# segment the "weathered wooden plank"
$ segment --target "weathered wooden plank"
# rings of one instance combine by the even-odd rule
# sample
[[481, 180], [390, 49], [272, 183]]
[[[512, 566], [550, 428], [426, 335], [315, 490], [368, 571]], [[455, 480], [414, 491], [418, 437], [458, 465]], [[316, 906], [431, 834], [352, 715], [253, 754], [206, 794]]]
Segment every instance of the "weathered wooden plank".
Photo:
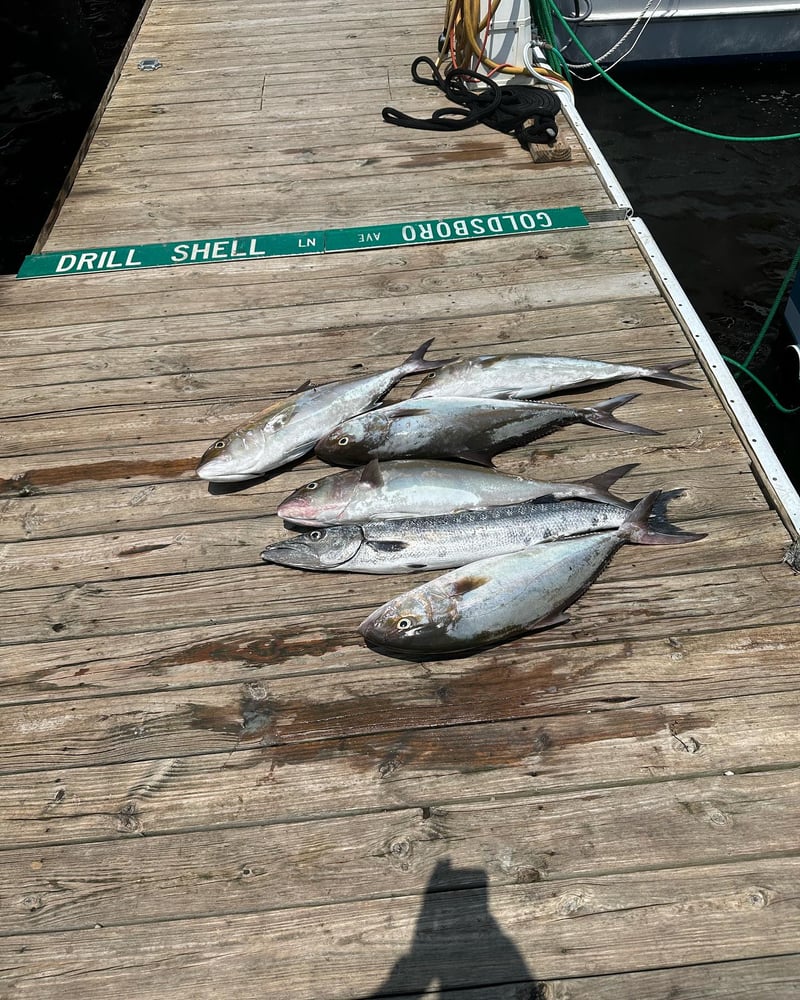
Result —
[[[238, 568], [59, 585], [6, 592], [0, 614], [5, 642], [12, 644], [52, 639], [54, 633], [69, 638], [152, 631], [163, 628], [263, 620], [267, 608], [270, 632], [280, 623], [301, 631], [318, 626], [322, 616], [338, 618], [337, 642], [353, 643], [356, 626], [372, 609], [399, 592], [397, 578], [326, 574], [315, 577], [313, 590], [303, 577], [302, 610], [298, 610], [298, 571], [254, 565]], [[625, 637], [682, 635], [800, 620], [799, 581], [781, 561], [784, 547], [778, 527], [762, 551], [757, 571], [737, 557], [735, 544], [729, 551], [735, 567], [707, 569], [702, 561], [726, 562], [714, 557], [714, 538], [695, 544], [681, 557], [692, 570], [680, 573], [674, 553], [621, 551], [606, 572], [571, 610], [571, 623], [549, 634], [547, 640], [566, 645]], [[517, 655], [531, 655], [542, 635], [517, 640], [511, 647]], [[756, 571], [760, 587], [751, 585]], [[672, 572], [653, 576], [668, 567]]]
[[[12, 542], [2, 546], [3, 592], [68, 584], [255, 567], [266, 576], [273, 568], [259, 566], [261, 548], [289, 534], [271, 506], [265, 503], [262, 516], [135, 530], [117, 530], [105, 533]], [[667, 546], [652, 554], [642, 555], [639, 560], [650, 576], [682, 570], [692, 572], [738, 565], [745, 561], [754, 566], [780, 560], [789, 541], [786, 530], [773, 511], [747, 512], [742, 515], [703, 519], [698, 523], [680, 522], [682, 527], [706, 530], [714, 543], [697, 544], [693, 554]], [[306, 574], [298, 571], [280, 575], [282, 591], [293, 596], [337, 586], [352, 574]], [[418, 578], [403, 575], [392, 579], [390, 586], [399, 591], [414, 585]], [[367, 592], [375, 583], [369, 576], [361, 575], [359, 588]]]
[[[82, 536], [112, 529], [120, 532], [157, 530], [180, 525], [227, 522], [242, 518], [266, 518], [288, 492], [286, 482], [275, 484], [268, 481], [223, 496], [198, 489], [191, 483], [182, 481], [131, 487], [119, 481], [105, 488], [98, 481], [94, 490], [75, 489], [72, 483], [53, 486], [52, 491], [0, 499], [0, 542]], [[670, 516], [679, 521], [745, 511], [763, 511], [767, 506], [762, 493], [751, 480], [745, 462], [709, 467], [704, 456], [692, 469], [686, 461], [680, 471], [680, 483], [686, 494], [669, 505]], [[644, 496], [663, 481], [664, 469], [658, 471], [649, 460], [646, 469], [631, 472], [616, 490], [625, 499]], [[64, 492], [68, 487], [69, 507], [65, 509]], [[264, 537], [279, 531], [270, 525]], [[668, 468], [671, 479], [677, 478], [673, 469]], [[586, 464], [589, 456], [582, 456], [582, 464]]]
[[[381, 982], [406, 983], [405, 992], [418, 991], [437, 978], [448, 988], [508, 982], [513, 954], [514, 979], [577, 976], [605, 974], [683, 964], [774, 956], [794, 952], [800, 927], [796, 890], [800, 865], [796, 857], [653, 873], [649, 872], [561, 882], [555, 892], [549, 884], [499, 887], [491, 893], [491, 910], [485, 885], [471, 890], [429, 893], [422, 908], [418, 897], [397, 897], [388, 909], [385, 900], [232, 916], [225, 918], [223, 934], [217, 918], [166, 922], [155, 931], [150, 924], [48, 935], [13, 936], [0, 943], [7, 982], [17, 996], [55, 997], [63, 995], [66, 982], [85, 999], [135, 991], [138, 997], [165, 1000], [191, 992], [198, 997], [218, 996], [222, 988], [244, 998], [263, 997], [265, 981], [273, 993], [289, 1000], [318, 1000], [382, 994]], [[147, 956], [149, 975], [141, 976], [142, 956]]]
[[142, 922], [270, 910], [424, 892], [432, 868], [438, 863], [447, 866], [437, 891], [474, 886], [479, 865], [490, 887], [542, 881], [558, 887], [562, 880], [641, 870], [680, 869], [688, 865], [729, 863], [759, 855], [792, 854], [796, 849], [796, 832], [800, 814], [800, 773], [796, 770], [738, 776], [722, 776], [507, 801], [376, 813], [322, 820], [129, 840], [122, 848], [119, 843], [18, 849], [0, 852], [0, 885], [14, 886], [14, 903], [0, 912], [0, 935], [138, 924]]
[[[228, 356], [227, 347], [221, 351], [219, 345], [200, 349], [196, 355], [191, 347], [165, 353], [172, 370], [161, 375], [155, 357], [143, 366], [136, 363], [128, 375], [122, 374], [126, 362], [132, 362], [131, 352], [126, 352], [116, 378], [112, 366], [113, 354], [107, 369], [99, 371], [90, 354], [64, 357], [62, 381], [51, 381], [59, 375], [56, 369], [45, 382], [23, 370], [15, 378], [30, 384], [9, 388], [0, 404], [0, 421], [67, 410], [78, 412], [101, 408], [150, 406], [242, 397], [252, 400], [260, 395], [262, 401], [288, 396], [300, 383], [296, 379], [305, 368], [317, 386], [394, 368], [403, 361], [403, 353], [395, 353], [398, 346], [407, 355], [422, 342], [416, 339], [406, 345], [395, 344], [393, 353], [365, 359], [364, 345], [350, 338], [350, 346], [335, 351], [333, 358], [310, 358], [307, 348], [289, 342], [284, 353], [270, 363], [269, 348], [251, 341], [240, 344], [238, 352], [236, 343]], [[583, 407], [623, 393], [640, 393], [652, 398], [654, 386], [648, 380], [635, 380], [621, 387], [616, 384], [602, 385], [591, 396], [582, 392], [570, 400]], [[672, 389], [667, 395], [667, 407], [679, 414], [695, 411], [700, 419], [706, 417], [699, 404], [707, 404], [707, 397], [696, 400]], [[683, 360], [687, 356], [665, 346], [653, 352], [638, 351], [635, 361], [646, 364]], [[393, 398], [407, 398], [421, 381], [419, 376], [399, 382]], [[427, 355], [430, 360], [445, 360], [448, 349], [457, 349], [444, 341], [435, 344]], [[633, 361], [630, 351], [602, 351], [604, 361]], [[698, 379], [698, 367], [691, 365], [681, 371], [690, 378]], [[556, 394], [559, 401], [568, 401], [569, 393]], [[661, 410], [660, 399], [654, 399], [654, 409]], [[703, 409], [720, 409], [715, 399], [712, 407], [703, 406]], [[150, 370], [140, 376], [136, 370], [142, 367]], [[275, 352], [281, 351], [280, 342], [274, 345]], [[500, 350], [507, 351], [512, 345], [504, 345]], [[702, 381], [697, 381], [696, 388], [703, 388]], [[417, 330], [407, 336], [419, 337]]]
[[[305, 348], [304, 367], [310, 363], [309, 347], [298, 343], [298, 334], [314, 334], [313, 358], [321, 355], [330, 344], [337, 344], [335, 358], [350, 350], [362, 361], [368, 343], [371, 359], [397, 353], [398, 346], [433, 337], [462, 351], [538, 350], [547, 353], [607, 353], [625, 349], [630, 360], [646, 359], [674, 351], [690, 358], [685, 338], [662, 301], [649, 296], [610, 298], [594, 302], [557, 302], [539, 305], [534, 318], [522, 311], [493, 312], [473, 298], [474, 312], [451, 316], [401, 318], [398, 314], [375, 323], [360, 315], [363, 304], [353, 308], [348, 321], [338, 326], [320, 310], [312, 310], [310, 319], [300, 310], [282, 311], [278, 321], [270, 316], [271, 310], [244, 310], [206, 314], [203, 321], [204, 337], [198, 342], [197, 314], [126, 320], [123, 307], [118, 315], [99, 322], [87, 321], [60, 326], [41, 313], [45, 301], [19, 297], [16, 302], [28, 301], [28, 325], [3, 336], [3, 348], [24, 368], [23, 357], [86, 352], [97, 359], [98, 373], [112, 365], [117, 351], [131, 350], [138, 362], [132, 373], [152, 371], [163, 353], [172, 358], [176, 373], [187, 369], [183, 345], [193, 345], [201, 351], [201, 343], [219, 356], [220, 340], [236, 355], [237, 345], [249, 341], [254, 347], [267, 340], [275, 361]], [[60, 279], [73, 286], [76, 293], [90, 295], [89, 278], [77, 277]], [[148, 295], [170, 290], [156, 287]]]
[[[106, 698], [24, 704], [1, 709], [0, 744], [3, 748], [2, 771], [37, 770], [58, 766], [66, 752], [73, 765], [235, 750], [245, 747], [342, 735], [339, 712], [360, 732], [490, 720], [503, 717], [505, 701], [510, 699], [515, 711], [531, 712], [531, 706], [508, 691], [508, 681], [487, 694], [484, 706], [475, 705], [475, 685], [488, 674], [497, 684], [492, 666], [498, 656], [523, 694], [526, 684], [513, 667], [513, 655], [537, 660], [535, 684], [538, 692], [544, 676], [552, 685], [553, 661], [564, 655], [562, 643], [570, 647], [570, 658], [579, 656], [576, 648], [592, 640], [583, 629], [566, 636], [554, 634], [500, 647], [504, 651], [475, 655], [442, 673], [434, 670], [435, 684], [428, 674], [411, 671], [412, 686], [397, 685], [405, 701], [386, 695], [385, 682], [379, 680], [381, 694], [375, 695], [376, 677], [363, 669], [365, 665], [380, 671], [380, 663], [393, 663], [350, 639], [356, 649], [352, 658], [348, 655], [345, 623], [335, 632], [305, 631], [294, 617], [275, 635], [250, 643], [237, 636], [231, 641], [208, 641], [150, 660], [150, 672], [221, 658], [222, 662], [250, 657], [266, 664], [280, 662], [276, 676], [263, 685], [258, 678], [245, 685], [225, 683], [191, 690], [149, 691]], [[624, 622], [620, 625], [609, 624], [593, 639], [612, 644], [644, 638], [641, 631]], [[326, 668], [315, 656], [334, 653], [327, 666], [334, 679], [317, 678], [314, 683], [280, 678], [280, 673], [318, 673]], [[91, 664], [72, 671], [72, 687], [78, 679], [92, 685]], [[674, 641], [677, 652], [687, 630], [674, 629], [658, 637]], [[664, 607], [657, 624], [646, 635], [670, 625], [670, 608]], [[540, 693], [536, 711], [556, 710], [549, 695]], [[554, 693], [555, 706], [563, 706], [566, 696], [559, 682]], [[310, 653], [310, 658], [293, 665], [290, 654]], [[129, 645], [121, 658], [132, 657], [135, 647]], [[580, 609], [591, 601], [584, 597]], [[793, 625], [799, 617], [795, 607]]]
[[[64, 630], [51, 632], [51, 641], [34, 642], [6, 652], [6, 668], [0, 682], [1, 702], [12, 703], [67, 696], [183, 689], [213, 684], [259, 682], [274, 677], [371, 669], [380, 671], [379, 691], [395, 691], [394, 701], [408, 700], [411, 712], [421, 701], [417, 685], [430, 678], [445, 680], [451, 701], [450, 680], [462, 674], [451, 664], [428, 664], [420, 678], [419, 669], [381, 659], [342, 628], [341, 613], [336, 611], [301, 624], [273, 624], [267, 633], [259, 623], [247, 622], [232, 624], [177, 627], [167, 623], [162, 631], [140, 632], [110, 645], [107, 639], [61, 637]], [[791, 646], [795, 625], [769, 625], [771, 639], [767, 641], [758, 628], [750, 628], [739, 638], [735, 630], [670, 639], [665, 660], [663, 640], [630, 640], [630, 647], [604, 640], [602, 657], [590, 646], [576, 645], [560, 668], [557, 662], [565, 654], [554, 633], [542, 634], [532, 650], [538, 670], [520, 674], [511, 650], [480, 666], [488, 689], [482, 696], [487, 718], [495, 718], [505, 701], [515, 702], [506, 685], [521, 685], [519, 705], [526, 705], [527, 697], [545, 699], [540, 671], [544, 672], [553, 691], [563, 697], [565, 687], [581, 698], [583, 680], [588, 677], [601, 708], [616, 701], [630, 702], [654, 697], [646, 688], [647, 678], [657, 677], [662, 698], [678, 698], [679, 690], [669, 686], [672, 669], [679, 670], [682, 685], [685, 658], [697, 658], [695, 676], [705, 698], [710, 677], [720, 676], [718, 663], [708, 675], [705, 657], [739, 663], [748, 671], [738, 678], [752, 686], [751, 664], [761, 656], [771, 690], [791, 688], [792, 664]], [[375, 677], [362, 673], [358, 686], [347, 689], [360, 698], [375, 694]], [[477, 689], [467, 677], [457, 691], [470, 698]], [[441, 688], [422, 686], [429, 698]], [[720, 683], [730, 686], [731, 678], [724, 672]], [[530, 696], [526, 695], [528, 683], [533, 686]]]
[[[213, 437], [209, 435], [190, 444], [153, 441], [145, 447], [131, 440], [116, 448], [100, 447], [92, 440], [86, 449], [71, 448], [68, 452], [53, 450], [47, 435], [47, 423], [36, 424], [44, 433], [30, 437], [29, 454], [0, 460], [0, 496], [25, 498], [47, 492], [61, 493], [75, 489], [95, 489], [110, 486], [142, 486], [176, 480], [196, 483], [195, 471], [198, 457]], [[759, 488], [754, 482], [738, 440], [729, 426], [700, 428], [676, 442], [674, 436], [654, 447], [652, 438], [631, 437], [625, 441], [624, 459], [643, 466], [636, 472], [660, 477], [650, 481], [654, 489], [683, 485], [694, 488], [692, 469], [729, 465], [735, 480], [727, 496], [732, 509], [743, 509], [753, 497], [758, 502]], [[579, 428], [571, 437], [568, 430], [562, 431], [560, 439], [541, 440], [536, 446], [498, 455], [497, 466], [508, 473], [549, 480], [584, 478], [618, 465], [621, 460], [617, 435], [595, 437], [588, 428]], [[258, 491], [261, 485], [288, 493], [318, 475], [325, 474], [322, 463], [308, 459], [295, 469], [283, 472], [277, 480], [248, 485], [244, 492]], [[192, 487], [200, 503], [204, 493]]]
[[[635, 997], [639, 1000], [704, 1000], [744, 1000], [761, 995], [787, 1000], [800, 996], [800, 955], [792, 954], [770, 958], [686, 966], [608, 976], [600, 976], [543, 982], [531, 987], [514, 985], [502, 988], [496, 1000], [540, 1000], [535, 990], [544, 990], [545, 1000], [617, 1000], [621, 997]], [[459, 996], [459, 1000], [481, 1000], [468, 993]], [[494, 994], [488, 991], [485, 998], [495, 1000]]]
[[[296, 336], [277, 333], [270, 335], [225, 338], [223, 351], [220, 342], [211, 338], [178, 344], [108, 347], [100, 356], [95, 348], [8, 357], [0, 363], [0, 371], [9, 391], [43, 386], [54, 387], [101, 380], [117, 384], [147, 377], [182, 376], [185, 380], [200, 373], [233, 371], [243, 368], [263, 369], [273, 353], [271, 368], [291, 367], [291, 377], [296, 377], [298, 368], [307, 367], [316, 360]], [[616, 330], [558, 336], [546, 331], [532, 335], [517, 319], [506, 323], [502, 315], [494, 318], [501, 326], [502, 342], [487, 343], [484, 334], [470, 327], [486, 325], [482, 317], [476, 322], [464, 321], [465, 333], [457, 347], [437, 323], [427, 325], [444, 345], [432, 348], [430, 357], [461, 347], [462, 357], [473, 351], [505, 353], [518, 350], [545, 353], [568, 352], [571, 344], [582, 349], [582, 356], [602, 360], [654, 364], [688, 357], [676, 326], [637, 327], [634, 333], [621, 324]], [[396, 324], [376, 330], [370, 340], [369, 369], [364, 362], [364, 345], [356, 331], [340, 330], [336, 362], [342, 364], [350, 355], [351, 371], [386, 368], [399, 361], [398, 348], [420, 342], [425, 326]], [[568, 310], [576, 319], [588, 323], [593, 307]], [[696, 379], [697, 369], [687, 365], [683, 373]], [[317, 351], [320, 356], [328, 337], [321, 336]], [[632, 389], [640, 385], [636, 380], [628, 385]], [[51, 405], [58, 409], [58, 401], [52, 398]], [[135, 336], [136, 324], [131, 324], [131, 333]], [[512, 339], [515, 328], [520, 339]], [[35, 330], [30, 340], [38, 340]]]
[[[391, 183], [402, 182], [406, 173], [413, 173], [418, 178], [424, 175], [426, 185], [434, 181], [441, 182], [431, 174], [452, 176], [453, 168], [466, 168], [474, 164], [477, 169], [490, 167], [497, 183], [519, 179], [521, 160], [498, 156], [498, 148], [481, 144], [476, 148], [456, 149], [451, 152], [421, 150], [416, 154], [400, 153], [391, 145], [380, 155], [356, 157], [355, 152], [348, 158], [331, 161], [291, 151], [271, 156], [249, 152], [199, 165], [195, 157], [175, 156], [162, 163], [163, 168], [155, 177], [147, 167], [133, 168], [126, 162], [104, 162], [83, 169], [76, 191], [83, 186], [96, 192], [98, 184], [107, 192], [160, 191], [166, 192], [191, 188], [193, 184], [203, 183], [208, 188], [227, 187], [237, 183], [261, 183], [265, 185], [279, 183], [277, 176], [291, 167], [293, 182], [297, 184], [336, 177], [349, 180], [365, 176], [380, 177]], [[549, 174], [570, 178], [572, 167], [554, 164], [547, 167]], [[370, 150], [374, 155], [383, 152], [372, 143]], [[532, 163], [528, 170], [539, 170]]]
[[[539, 691], [523, 689], [517, 706], [500, 669], [479, 672], [477, 679], [487, 687], [492, 708], [480, 704], [479, 684], [443, 679], [442, 686], [456, 701], [449, 720], [471, 718], [471, 722], [430, 726], [446, 718], [442, 706], [395, 668], [389, 672], [400, 690], [363, 685], [365, 702], [350, 701], [361, 720], [373, 712], [372, 732], [360, 736], [342, 701], [329, 715], [328, 738], [305, 740], [298, 724], [299, 742], [249, 748], [246, 743], [234, 752], [196, 754], [76, 767], [65, 753], [51, 769], [0, 776], [0, 827], [5, 845], [21, 847], [301, 820], [358, 813], [490, 801], [537, 794], [545, 805], [550, 794], [660, 781], [797, 766], [797, 669], [777, 655], [777, 648], [796, 649], [796, 631], [777, 628], [778, 644], [763, 636], [714, 645], [705, 637], [682, 642], [679, 661], [656, 644], [637, 644], [646, 662], [602, 655], [605, 672], [589, 665], [582, 680], [580, 652], [571, 673], [577, 690], [566, 685], [563, 668], [558, 674], [559, 689], [541, 685], [545, 670], [538, 671]], [[790, 689], [758, 666], [762, 659]], [[504, 715], [518, 716], [505, 722], [474, 722]], [[686, 692], [707, 700], [679, 701]], [[697, 681], [691, 667], [704, 672]], [[505, 683], [505, 701], [497, 696]]]
[[[303, 185], [302, 198], [289, 182], [268, 201], [259, 185], [244, 185], [225, 189], [225, 196], [217, 199], [191, 191], [113, 195], [95, 202], [78, 194], [67, 202], [45, 247], [47, 251], [109, 244], [108, 214], [114, 205], [119, 212], [119, 221], [113, 231], [113, 245], [219, 238], [253, 231], [253, 220], [259, 220], [258, 231], [279, 232], [403, 222], [420, 218], [420, 206], [412, 189], [387, 183], [384, 177], [366, 178], [356, 191], [337, 193], [337, 182], [315, 181]], [[496, 186], [492, 182], [465, 184], [454, 199], [452, 186], [433, 190], [426, 201], [424, 218], [448, 217], [524, 210], [530, 208], [529, 181], [521, 179], [519, 183]], [[608, 195], [587, 176], [571, 178], [568, 191], [562, 181], [539, 193], [537, 208], [577, 205], [588, 211], [608, 208]]]
[[[284, 398], [297, 386], [289, 381], [285, 370], [267, 369], [251, 392], [229, 393], [222, 389], [209, 400], [155, 403], [151, 405], [92, 406], [91, 384], [84, 409], [7, 417], [1, 423], [8, 443], [7, 456], [33, 456], [43, 453], [80, 450], [113, 441], [122, 459], [126, 446], [136, 447], [146, 440], [154, 445], [166, 442], [183, 443], [172, 458], [198, 457], [218, 437], [263, 409], [271, 400]], [[718, 401], [699, 412], [690, 402], [691, 394], [649, 384], [640, 384], [641, 392], [623, 407], [624, 418], [660, 433], [648, 436], [651, 450], [690, 447], [705, 439], [718, 438], [730, 443], [735, 437]], [[634, 434], [622, 434], [578, 422], [553, 432], [535, 446], [528, 446], [528, 453], [536, 453], [539, 448], [566, 449], [582, 442], [592, 447], [611, 436], [616, 465], [625, 461], [628, 442], [635, 448]], [[616, 396], [617, 385], [580, 395], [580, 407]], [[325, 382], [354, 375], [339, 360], [326, 367], [330, 377], [319, 380]], [[315, 380], [319, 367], [305, 368], [305, 377]], [[560, 396], [562, 402], [578, 402], [577, 397]], [[199, 383], [208, 382], [209, 376], [197, 375]], [[99, 440], [98, 427], [102, 423], [103, 435]], [[17, 463], [11, 475], [17, 475], [20, 470]]]
[[[316, 163], [332, 172], [362, 170], [385, 159], [391, 159], [399, 173], [406, 166], [435, 167], [440, 163], [480, 160], [490, 163], [503, 163], [517, 156], [516, 150], [502, 134], [489, 130], [478, 133], [439, 133], [433, 142], [429, 132], [369, 127], [367, 136], [360, 128], [356, 132], [328, 129], [321, 123], [305, 144], [277, 143], [260, 129], [254, 134], [245, 136], [230, 135], [224, 147], [182, 134], [179, 142], [159, 142], [159, 165], [167, 173], [184, 169], [197, 169], [197, 155], [209, 158], [209, 166], [244, 165], [251, 163], [290, 166]], [[91, 175], [104, 170], [131, 176], [153, 177], [152, 165], [153, 143], [144, 139], [141, 146], [124, 144], [124, 155], [115, 142], [98, 137], [92, 145], [81, 169]], [[567, 142], [577, 163], [585, 159], [585, 151], [571, 129], [559, 118], [559, 136]], [[550, 166], [542, 165], [535, 169], [549, 170]]]
[[[215, 265], [204, 268], [208, 284], [202, 285], [195, 268], [169, 268], [153, 280], [162, 297], [136, 295], [138, 275], [120, 275], [110, 282], [116, 294], [100, 295], [92, 302], [91, 322], [140, 319], [145, 321], [155, 314], [191, 316], [274, 307], [273, 322], [280, 322], [280, 312], [324, 305], [332, 314], [327, 325], [348, 323], [358, 312], [361, 324], [365, 322], [364, 308], [385, 322], [393, 316], [392, 302], [405, 304], [423, 300], [439, 314], [467, 313], [476, 305], [485, 312], [501, 312], [530, 307], [606, 302], [622, 295], [629, 300], [654, 292], [652, 282], [641, 266], [641, 255], [635, 250], [611, 250], [595, 257], [586, 247], [586, 257], [548, 262], [543, 258], [533, 271], [517, 269], [510, 275], [507, 263], [481, 261], [480, 250], [473, 247], [472, 259], [460, 267], [446, 268], [441, 274], [428, 265], [425, 252], [416, 247], [401, 255], [394, 251], [364, 251], [371, 258], [389, 252], [395, 268], [384, 273], [378, 267], [354, 281], [343, 282], [340, 274], [325, 275], [319, 257], [310, 266], [318, 271], [313, 280], [284, 280], [285, 265], [264, 281], [256, 280], [258, 263], [240, 284], [214, 283]], [[25, 294], [23, 290], [3, 313], [4, 330], [25, 330], [40, 325], [52, 326], [52, 317], [41, 316], [39, 325], [25, 314]], [[59, 326], [86, 322], [86, 314], [73, 299], [64, 298]], [[536, 256], [536, 237], [517, 237], [521, 244], [511, 252], [525, 254], [522, 242], [535, 241], [529, 249]], [[184, 287], [181, 275], [192, 271], [188, 287]], [[407, 308], [403, 314], [407, 323], [416, 317]], [[579, 279], [581, 291], [569, 285]], [[97, 285], [98, 294], [109, 286]], [[71, 280], [59, 277], [52, 284]], [[99, 275], [94, 279], [103, 282], [107, 277]], [[434, 303], [439, 296], [438, 311]]]
[[[368, 172], [391, 177], [393, 182], [408, 169], [451, 172], [462, 164], [481, 163], [495, 171], [509, 172], [520, 168], [520, 161], [512, 156], [512, 151], [486, 140], [468, 145], [452, 140], [433, 149], [427, 146], [398, 149], [396, 142], [380, 141], [346, 147], [333, 145], [324, 148], [316, 144], [313, 148], [281, 147], [267, 149], [264, 140], [233, 143], [224, 155], [203, 159], [203, 169], [210, 173], [216, 171], [218, 181], [223, 171], [243, 171], [249, 177], [252, 170], [290, 170], [296, 179], [316, 179], [334, 176], [356, 177]], [[99, 182], [115, 187], [147, 183], [149, 190], [168, 190], [181, 184], [198, 171], [197, 151], [193, 153], [193, 143], [162, 147], [159, 173], [154, 176], [150, 162], [103, 154], [102, 148], [96, 150], [83, 166], [79, 183], [88, 185]], [[564, 140], [570, 148], [573, 162], [585, 161], [585, 153], [575, 139], [570, 144], [568, 135]], [[534, 169], [551, 171], [554, 166], [537, 164]]]
[[[608, 268], [614, 271], [619, 265], [612, 251], [626, 250], [626, 259], [642, 263], [642, 258], [626, 227], [605, 223], [586, 228], [547, 232], [522, 233], [513, 237], [472, 241], [457, 241], [450, 244], [431, 243], [371, 250], [368, 254], [353, 252], [267, 259], [220, 261], [211, 268], [187, 267], [136, 272], [64, 275], [57, 280], [24, 282], [7, 281], [0, 285], [4, 303], [9, 307], [71, 301], [75, 287], [85, 288], [84, 297], [96, 304], [107, 301], [119, 303], [124, 318], [124, 305], [132, 296], [168, 290], [185, 291], [194, 290], [209, 296], [218, 288], [235, 285], [282, 286], [293, 283], [297, 287], [322, 280], [369, 279], [415, 271], [419, 280], [429, 270], [459, 271], [504, 266], [514, 272], [521, 271], [532, 279], [562, 270], [565, 263], [584, 265], [591, 256], [605, 261]], [[365, 260], [370, 264], [365, 275]], [[68, 324], [59, 316], [60, 325]]]

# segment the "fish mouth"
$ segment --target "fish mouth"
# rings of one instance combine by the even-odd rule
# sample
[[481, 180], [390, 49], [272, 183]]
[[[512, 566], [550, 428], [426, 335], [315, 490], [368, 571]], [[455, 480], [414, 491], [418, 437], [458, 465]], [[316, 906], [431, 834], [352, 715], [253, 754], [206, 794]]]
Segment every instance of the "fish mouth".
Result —
[[295, 501], [290, 498], [279, 504], [276, 510], [277, 516], [284, 520], [303, 527], [319, 527], [324, 525], [323, 521], [301, 501]]
[[260, 555], [261, 559], [264, 563], [280, 565], [285, 567], [309, 570], [323, 570], [328, 567], [323, 566], [318, 558], [301, 547], [283, 543], [278, 543], [263, 549]]
[[200, 479], [213, 482], [239, 482], [259, 476], [259, 472], [244, 471], [231, 466], [231, 463], [218, 456], [214, 456], [206, 460], [201, 458], [196, 469], [196, 474]]

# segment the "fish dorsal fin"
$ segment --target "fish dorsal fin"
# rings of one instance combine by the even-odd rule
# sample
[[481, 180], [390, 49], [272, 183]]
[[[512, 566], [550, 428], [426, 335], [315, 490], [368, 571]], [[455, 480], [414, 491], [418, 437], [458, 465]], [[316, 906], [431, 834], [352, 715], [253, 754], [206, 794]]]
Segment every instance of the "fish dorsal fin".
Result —
[[361, 477], [359, 481], [361, 485], [372, 488], [378, 488], [384, 485], [384, 481], [378, 460], [373, 458], [362, 470]]
[[307, 390], [315, 387], [313, 382], [309, 379], [303, 383], [293, 390], [291, 394], [295, 395]]

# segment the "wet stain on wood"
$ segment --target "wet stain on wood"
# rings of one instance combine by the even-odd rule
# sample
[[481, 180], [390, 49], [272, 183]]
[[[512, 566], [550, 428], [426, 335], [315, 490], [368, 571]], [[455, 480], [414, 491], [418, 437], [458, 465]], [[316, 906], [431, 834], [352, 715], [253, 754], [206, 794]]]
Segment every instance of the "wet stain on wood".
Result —
[[195, 644], [178, 653], [155, 658], [146, 665], [150, 674], [161, 674], [173, 668], [188, 666], [198, 663], [236, 663], [255, 668], [260, 666], [276, 664], [305, 655], [317, 657], [340, 650], [353, 641], [352, 633], [346, 629], [338, 632], [299, 633], [297, 629], [287, 628], [273, 629], [269, 635], [253, 632], [233, 639], [211, 640]]
[[95, 463], [83, 463], [44, 469], [33, 469], [12, 477], [0, 480], [0, 496], [30, 496], [47, 489], [81, 481], [104, 482], [142, 477], [164, 480], [175, 479], [196, 468], [199, 459], [192, 457], [171, 460], [153, 461], [110, 461]]
[[273, 730], [276, 718], [277, 707], [268, 697], [265, 691], [253, 691], [249, 686], [245, 686], [240, 697], [238, 705], [221, 706], [190, 703], [187, 706], [191, 728], [232, 735], [245, 743], [254, 740], [269, 744], [274, 742]]

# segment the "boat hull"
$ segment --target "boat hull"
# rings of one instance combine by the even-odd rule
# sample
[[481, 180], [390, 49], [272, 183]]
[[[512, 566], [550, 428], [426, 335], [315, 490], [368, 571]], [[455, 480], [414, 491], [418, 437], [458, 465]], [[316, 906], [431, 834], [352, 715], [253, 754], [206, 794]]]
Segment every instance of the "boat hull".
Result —
[[[800, 55], [800, 3], [786, 4], [731, 3], [717, 7], [701, 6], [688, 0], [662, 0], [663, 9], [657, 9], [633, 48], [624, 58], [624, 65], [701, 63], [748, 59], [790, 59]], [[596, 59], [614, 48], [642, 11], [645, 1], [632, 5], [624, 0], [595, 0], [590, 16], [573, 27], [584, 46]], [[585, 63], [586, 59], [561, 26], [557, 26], [557, 35], [565, 47], [564, 54], [569, 63]], [[620, 57], [637, 38], [644, 19], [633, 31], [627, 40], [602, 62], [606, 66]], [[560, 5], [565, 12], [573, 13], [572, 0], [561, 0]]]

